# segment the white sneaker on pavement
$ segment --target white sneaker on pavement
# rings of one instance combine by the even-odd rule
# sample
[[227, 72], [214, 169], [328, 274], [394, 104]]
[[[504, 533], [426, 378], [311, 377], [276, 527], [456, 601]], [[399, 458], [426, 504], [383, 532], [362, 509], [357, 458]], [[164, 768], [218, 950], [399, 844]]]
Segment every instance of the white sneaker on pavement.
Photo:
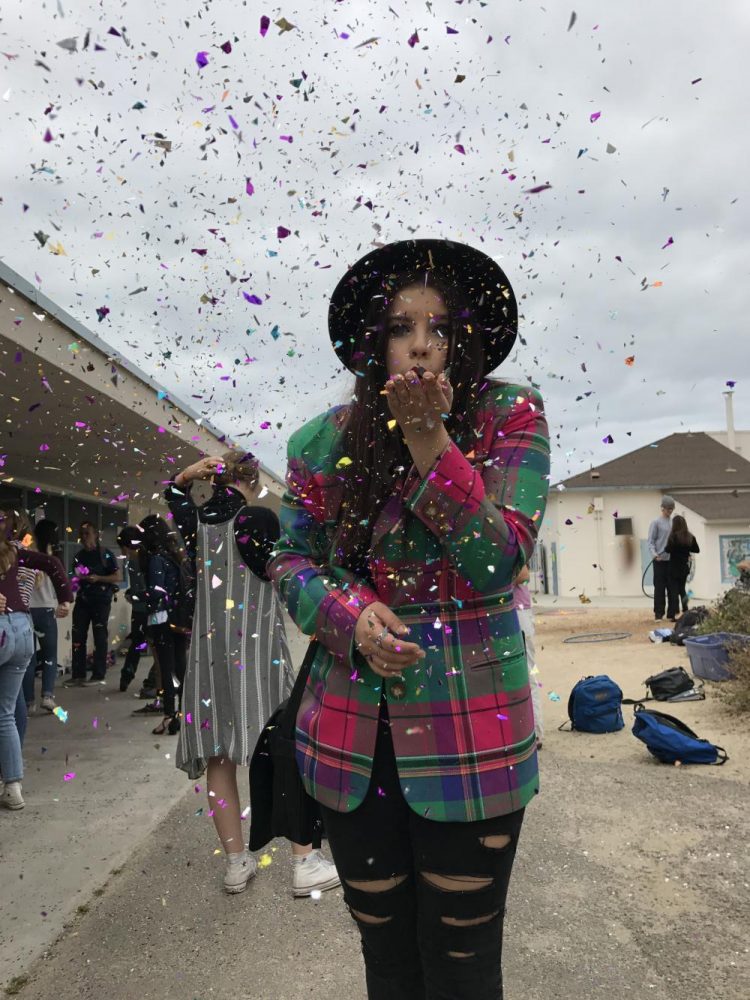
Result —
[[224, 888], [227, 893], [232, 894], [243, 892], [246, 888], [248, 882], [257, 874], [257, 861], [253, 854], [248, 853], [243, 860], [227, 860], [224, 878]]
[[50, 695], [47, 695], [42, 697], [41, 704], [41, 708], [46, 710], [53, 713], [57, 706], [54, 697]]
[[25, 804], [22, 794], [22, 787], [19, 781], [5, 783], [0, 801], [0, 805], [11, 810], [19, 810], [24, 808]]
[[292, 856], [292, 862], [293, 876], [292, 893], [295, 898], [308, 897], [314, 892], [320, 892], [337, 887], [341, 883], [334, 863], [326, 858], [320, 850], [312, 850], [309, 854], [302, 856]]

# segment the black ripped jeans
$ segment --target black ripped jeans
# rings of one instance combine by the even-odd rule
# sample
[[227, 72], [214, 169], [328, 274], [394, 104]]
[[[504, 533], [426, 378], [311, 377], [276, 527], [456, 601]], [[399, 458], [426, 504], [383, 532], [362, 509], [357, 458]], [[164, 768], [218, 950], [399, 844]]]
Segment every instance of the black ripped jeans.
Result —
[[406, 803], [400, 789], [385, 705], [382, 706], [371, 785], [363, 804], [352, 813], [340, 813], [321, 806], [328, 839], [350, 912], [357, 922], [361, 934], [369, 1000], [503, 1000], [501, 960], [503, 924], [506, 897], [524, 810], [492, 819], [469, 823], [433, 821], [421, 818]]

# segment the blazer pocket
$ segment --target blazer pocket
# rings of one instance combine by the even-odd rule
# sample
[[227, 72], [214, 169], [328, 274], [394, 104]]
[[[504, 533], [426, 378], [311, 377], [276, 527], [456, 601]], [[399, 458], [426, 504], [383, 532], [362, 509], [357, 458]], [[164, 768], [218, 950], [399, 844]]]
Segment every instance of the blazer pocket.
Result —
[[507, 612], [503, 614], [493, 614], [460, 621], [456, 625], [461, 649], [461, 658], [465, 669], [474, 671], [482, 670], [517, 662], [519, 658], [525, 655], [523, 636], [520, 630], [513, 632], [513, 620]]

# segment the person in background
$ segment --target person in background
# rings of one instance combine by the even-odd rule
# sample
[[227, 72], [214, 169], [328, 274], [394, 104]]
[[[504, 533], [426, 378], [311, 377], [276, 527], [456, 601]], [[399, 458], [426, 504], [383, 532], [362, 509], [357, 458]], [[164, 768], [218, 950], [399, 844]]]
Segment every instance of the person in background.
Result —
[[140, 522], [142, 537], [138, 558], [142, 581], [142, 589], [132, 593], [133, 612], [145, 618], [148, 637], [156, 651], [161, 677], [162, 699], [162, 720], [153, 731], [153, 735], [175, 735], [180, 729], [175, 688], [181, 701], [185, 673], [188, 633], [187, 622], [190, 616], [189, 602], [191, 598], [182, 585], [184, 555], [166, 521], [157, 515], [149, 515]]
[[0, 805], [11, 810], [20, 810], [25, 805], [22, 793], [23, 763], [20, 739], [14, 716], [19, 693], [33, 648], [31, 617], [25, 607], [19, 586], [19, 570], [24, 568], [46, 572], [52, 581], [58, 602], [63, 606], [72, 600], [72, 592], [63, 567], [58, 558], [17, 545], [20, 512], [0, 508], [0, 633], [3, 637], [0, 647], [0, 788]]
[[[120, 676], [120, 691], [125, 692], [135, 677], [141, 656], [148, 651], [148, 643], [146, 631], [148, 614], [145, 610], [133, 608], [133, 594], [145, 588], [138, 557], [143, 538], [143, 530], [140, 526], [126, 525], [116, 537], [127, 566], [128, 588], [125, 592], [125, 599], [131, 606], [130, 643]], [[140, 692], [140, 697], [155, 698], [159, 687], [157, 662], [155, 658]], [[156, 712], [161, 711], [161, 705], [152, 709]]]
[[[281, 605], [266, 574], [266, 563], [279, 533], [278, 517], [269, 509], [253, 503], [259, 492], [259, 463], [251, 453], [230, 453], [221, 458], [206, 458], [181, 471], [165, 491], [165, 498], [196, 569], [196, 611], [185, 686], [184, 715], [176, 763], [194, 780], [206, 772], [211, 814], [226, 857], [224, 888], [230, 894], [242, 892], [257, 870], [257, 859], [244, 848], [236, 766], [248, 764], [264, 722], [292, 690], [293, 676]], [[339, 885], [336, 867], [311, 845], [292, 845], [292, 893], [301, 897]], [[199, 508], [191, 496], [191, 482], [211, 478], [213, 495]]]
[[670, 533], [664, 550], [669, 554], [668, 571], [668, 598], [667, 619], [675, 621], [681, 605], [683, 613], [688, 610], [688, 600], [686, 592], [686, 585], [690, 567], [689, 563], [691, 553], [699, 554], [700, 550], [696, 539], [689, 531], [685, 518], [680, 515], [675, 515], [672, 520]]
[[[58, 636], [57, 619], [67, 616], [69, 608], [58, 604], [53, 583], [45, 573], [39, 572], [36, 576], [35, 584], [30, 596], [29, 604], [34, 630], [38, 643], [37, 651], [30, 661], [23, 683], [23, 691], [27, 706], [35, 703], [35, 678], [37, 671], [41, 671], [41, 708], [52, 713], [57, 706], [54, 697], [58, 668], [57, 658]], [[33, 530], [37, 551], [60, 557], [58, 525], [50, 519], [42, 519], [34, 526]]]
[[531, 595], [528, 585], [530, 578], [530, 572], [527, 564], [516, 577], [513, 583], [514, 604], [524, 640], [529, 674], [535, 727], [537, 738], [537, 751], [542, 749], [544, 734], [544, 726], [542, 710], [541, 684], [538, 679], [539, 671], [536, 661], [535, 648], [535, 631]]
[[654, 614], [656, 622], [664, 619], [668, 589], [668, 564], [670, 557], [665, 547], [671, 531], [671, 518], [675, 505], [675, 501], [671, 496], [665, 495], [661, 501], [661, 516], [650, 523], [648, 535], [648, 548], [652, 559], [654, 594]]
[[99, 532], [91, 521], [83, 521], [80, 526], [79, 538], [83, 546], [73, 558], [72, 573], [76, 594], [72, 618], [72, 676], [66, 687], [86, 685], [86, 661], [88, 632], [91, 625], [94, 641], [94, 660], [90, 684], [105, 684], [108, 649], [108, 624], [114, 587], [122, 580], [122, 575], [112, 552], [100, 544]]

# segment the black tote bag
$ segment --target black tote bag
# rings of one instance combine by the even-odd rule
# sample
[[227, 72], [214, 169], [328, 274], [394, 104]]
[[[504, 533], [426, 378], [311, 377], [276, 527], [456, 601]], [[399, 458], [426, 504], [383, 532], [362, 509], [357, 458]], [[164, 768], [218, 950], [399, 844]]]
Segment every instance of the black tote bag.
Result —
[[281, 703], [266, 723], [256, 744], [250, 763], [250, 802], [251, 806], [249, 848], [252, 852], [259, 850], [275, 837], [283, 837], [295, 843], [320, 846], [323, 832], [321, 816], [317, 802], [307, 793], [302, 782], [296, 760], [296, 717], [319, 643], [314, 639], [309, 645], [290, 697]]

